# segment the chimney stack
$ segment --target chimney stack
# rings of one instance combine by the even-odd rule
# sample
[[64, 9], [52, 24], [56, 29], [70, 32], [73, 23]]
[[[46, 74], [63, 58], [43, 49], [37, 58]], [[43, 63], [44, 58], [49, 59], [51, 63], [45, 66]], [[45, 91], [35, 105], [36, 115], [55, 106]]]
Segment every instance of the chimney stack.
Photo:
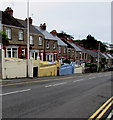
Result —
[[[32, 24], [33, 21], [31, 17], [29, 17], [29, 24]], [[25, 20], [27, 23], [27, 18]]]
[[7, 7], [5, 10], [5, 12], [11, 16], [13, 16], [13, 11], [11, 7]]
[[40, 24], [40, 28], [44, 30], [46, 30], [46, 23], [42, 24]]
[[57, 31], [56, 30], [52, 30], [50, 33], [55, 36], [57, 36]]

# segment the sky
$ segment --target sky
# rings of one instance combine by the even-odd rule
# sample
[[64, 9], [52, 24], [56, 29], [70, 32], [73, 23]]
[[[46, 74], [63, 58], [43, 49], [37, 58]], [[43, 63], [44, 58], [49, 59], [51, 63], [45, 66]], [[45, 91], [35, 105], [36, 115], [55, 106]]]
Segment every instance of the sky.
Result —
[[[58, 0], [54, 0], [54, 2], [51, 1], [53, 0], [41, 0], [35, 1], [37, 0], [29, 0], [30, 11], [29, 15], [33, 20], [33, 25], [39, 26], [41, 24], [46, 23], [47, 27], [47, 31], [49, 32], [53, 30], [55, 30], [58, 32], [64, 31], [65, 32], [73, 36], [75, 40], [79, 39], [83, 39], [87, 37], [88, 34], [90, 34], [96, 38], [94, 39], [96, 39], [103, 42], [113, 43], [113, 41], [111, 41], [111, 1], [109, 0], [93, 0], [87, 1], [83, 0], [79, 0], [79, 2], [76, 0], [62, 0], [62, 2]], [[27, 0], [24, 2], [21, 0], [10, 0], [10, 2], [7, 0], [2, 0], [0, 7], [0, 10], [4, 10], [3, 11], [8, 7], [12, 7], [12, 8], [14, 12], [13, 16], [17, 18], [24, 19], [27, 17], [27, 3], [26, 5]]]

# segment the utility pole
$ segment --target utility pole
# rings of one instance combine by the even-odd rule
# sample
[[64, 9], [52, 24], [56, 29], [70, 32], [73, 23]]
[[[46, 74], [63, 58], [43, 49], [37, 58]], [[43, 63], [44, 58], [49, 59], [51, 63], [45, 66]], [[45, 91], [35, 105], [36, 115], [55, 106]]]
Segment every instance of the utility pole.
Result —
[[99, 58], [100, 46], [100, 42], [98, 45], [98, 52], [97, 65], [97, 72], [99, 72], [99, 65], [100, 67], [99, 62], [100, 56]]
[[27, 0], [27, 77], [29, 77], [29, 0]]
[[[0, 34], [0, 79], [2, 79], [2, 67], [3, 63], [2, 56], [2, 45], [3, 47], [2, 42], [2, 34]], [[3, 31], [2, 24], [2, 11], [0, 11], [0, 31]]]

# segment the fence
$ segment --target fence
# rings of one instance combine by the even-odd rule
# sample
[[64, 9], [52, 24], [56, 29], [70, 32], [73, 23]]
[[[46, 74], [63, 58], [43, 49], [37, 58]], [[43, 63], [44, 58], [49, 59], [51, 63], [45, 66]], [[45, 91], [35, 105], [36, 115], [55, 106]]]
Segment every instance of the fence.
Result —
[[75, 73], [74, 72], [74, 67], [72, 63], [70, 64], [65, 64], [60, 67], [60, 75], [67, 75]]
[[74, 73], [84, 73], [85, 69], [85, 63], [83, 63], [80, 65], [74, 64]]

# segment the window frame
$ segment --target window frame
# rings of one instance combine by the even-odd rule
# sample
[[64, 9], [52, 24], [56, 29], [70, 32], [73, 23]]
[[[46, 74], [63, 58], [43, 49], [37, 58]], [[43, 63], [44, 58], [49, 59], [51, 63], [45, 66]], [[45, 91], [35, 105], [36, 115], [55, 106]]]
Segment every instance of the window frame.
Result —
[[75, 52], [76, 51], [72, 50], [72, 56], [75, 56]]
[[60, 45], [59, 48], [59, 54], [61, 54], [61, 50], [62, 50]]
[[23, 41], [24, 39], [24, 31], [21, 29], [19, 29], [18, 34], [18, 39], [19, 41]]
[[[12, 40], [12, 31], [10, 27], [6, 27], [6, 33], [8, 40]], [[10, 37], [9, 38], [9, 36], [10, 36]]]
[[56, 48], [56, 42], [53, 42], [53, 50], [57, 49]]
[[38, 45], [41, 46], [43, 45], [43, 40], [42, 36], [39, 36], [38, 39]]
[[46, 48], [49, 49], [50, 47], [50, 41], [46, 41]]
[[[29, 36], [29, 43], [30, 45], [34, 45], [34, 38], [33, 35], [31, 35]], [[32, 40], [31, 40], [31, 37], [32, 37]], [[32, 41], [32, 42], [31, 42]]]
[[64, 47], [64, 54], [66, 54], [66, 47]]
[[[6, 50], [6, 57], [13, 58], [18, 58], [18, 48], [16, 47], [7, 47]], [[17, 49], [16, 53], [16, 57], [13, 56], [13, 51], [14, 53], [13, 49]], [[9, 57], [8, 52], [9, 51], [11, 52], [11, 57]], [[9, 50], [7, 49], [11, 49]]]
[[25, 48], [22, 48], [22, 54], [25, 55]]

